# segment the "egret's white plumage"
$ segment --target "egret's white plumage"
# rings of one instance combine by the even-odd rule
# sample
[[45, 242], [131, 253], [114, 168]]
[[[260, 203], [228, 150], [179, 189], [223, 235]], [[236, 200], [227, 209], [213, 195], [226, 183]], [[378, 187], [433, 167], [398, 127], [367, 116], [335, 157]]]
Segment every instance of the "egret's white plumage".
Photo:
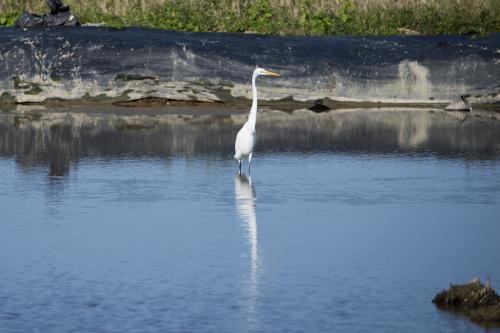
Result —
[[279, 74], [260, 68], [256, 68], [253, 73], [252, 78], [252, 88], [253, 98], [252, 105], [248, 119], [240, 130], [237, 134], [235, 144], [235, 153], [234, 158], [239, 161], [239, 170], [241, 173], [241, 163], [243, 158], [248, 156], [249, 164], [249, 170], [251, 162], [252, 155], [256, 140], [256, 134], [255, 130], [257, 109], [257, 97], [256, 78], [262, 75], [279, 76]]

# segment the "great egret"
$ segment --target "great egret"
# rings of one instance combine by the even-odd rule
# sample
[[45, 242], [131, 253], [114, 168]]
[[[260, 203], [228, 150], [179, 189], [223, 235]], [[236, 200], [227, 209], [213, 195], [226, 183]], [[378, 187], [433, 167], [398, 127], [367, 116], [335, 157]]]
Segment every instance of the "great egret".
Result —
[[256, 78], [263, 75], [270, 76], [279, 76], [279, 74], [270, 71], [262, 68], [256, 68], [253, 73], [252, 78], [252, 83], [253, 101], [248, 119], [237, 134], [235, 144], [235, 153], [234, 158], [239, 161], [239, 172], [241, 173], [242, 158], [248, 156], [249, 166], [249, 171], [250, 169], [252, 155], [256, 139], [256, 134], [255, 130], [257, 109], [257, 97]]

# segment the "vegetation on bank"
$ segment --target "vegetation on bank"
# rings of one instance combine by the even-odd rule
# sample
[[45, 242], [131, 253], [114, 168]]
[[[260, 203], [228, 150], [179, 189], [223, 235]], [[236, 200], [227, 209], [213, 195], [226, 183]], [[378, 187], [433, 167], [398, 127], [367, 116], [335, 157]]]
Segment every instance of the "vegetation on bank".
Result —
[[[65, 0], [71, 7], [74, 14], [80, 17], [82, 23], [101, 23], [113, 27], [136, 26], [193, 31], [253, 32], [267, 34], [342, 35], [444, 34], [451, 33], [466, 33], [483, 34], [500, 31], [500, 0], [321, 0], [155, 0]], [[43, 0], [0, 0], [0, 25], [12, 25], [16, 17], [24, 10], [40, 13], [48, 12]]]

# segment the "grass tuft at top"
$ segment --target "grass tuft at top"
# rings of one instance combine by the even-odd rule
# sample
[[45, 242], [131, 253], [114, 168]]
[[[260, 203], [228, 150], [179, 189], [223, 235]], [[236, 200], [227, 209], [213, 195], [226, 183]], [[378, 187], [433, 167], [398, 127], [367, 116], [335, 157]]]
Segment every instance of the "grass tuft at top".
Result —
[[[74, 14], [79, 16], [83, 23], [100, 23], [114, 27], [137, 26], [188, 31], [250, 32], [281, 35], [291, 34], [300, 35], [385, 35], [408, 34], [439, 34], [462, 33], [484, 34], [500, 31], [500, 0], [428, 0], [424, 1], [410, 0], [332, 0], [218, 0], [146, 0], [67, 0]], [[44, 1], [24, 0], [3, 0], [0, 4], [0, 25], [12, 25], [16, 17], [24, 10], [40, 13], [47, 12]]]

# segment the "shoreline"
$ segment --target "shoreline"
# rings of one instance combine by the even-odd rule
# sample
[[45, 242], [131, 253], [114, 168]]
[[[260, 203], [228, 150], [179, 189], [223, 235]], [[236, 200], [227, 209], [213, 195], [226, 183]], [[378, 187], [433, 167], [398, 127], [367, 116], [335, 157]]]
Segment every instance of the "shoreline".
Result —
[[[240, 99], [236, 101], [228, 103], [218, 102], [204, 102], [161, 99], [164, 101], [151, 101], [147, 99], [132, 100], [120, 102], [102, 101], [97, 102], [80, 100], [49, 99], [45, 101], [39, 102], [16, 103], [0, 101], [0, 111], [14, 111], [19, 108], [32, 109], [65, 109], [70, 110], [86, 108], [107, 109], [127, 109], [138, 113], [144, 110], [166, 110], [189, 109], [198, 110], [229, 109], [234, 110], [240, 109], [248, 111], [251, 105], [251, 99]], [[349, 101], [339, 101], [327, 99], [320, 100], [320, 108], [316, 108], [318, 100], [314, 101], [291, 101], [286, 99], [284, 100], [259, 101], [259, 109], [265, 109], [286, 112], [292, 112], [300, 110], [309, 110], [316, 113], [354, 109], [371, 109], [375, 110], [392, 109], [437, 110], [451, 112], [461, 112], [468, 113], [471, 111], [453, 110], [445, 110], [447, 104], [443, 103], [404, 103]], [[493, 114], [500, 114], [500, 104], [496, 103], [472, 104], [472, 110], [475, 111], [491, 112]]]

